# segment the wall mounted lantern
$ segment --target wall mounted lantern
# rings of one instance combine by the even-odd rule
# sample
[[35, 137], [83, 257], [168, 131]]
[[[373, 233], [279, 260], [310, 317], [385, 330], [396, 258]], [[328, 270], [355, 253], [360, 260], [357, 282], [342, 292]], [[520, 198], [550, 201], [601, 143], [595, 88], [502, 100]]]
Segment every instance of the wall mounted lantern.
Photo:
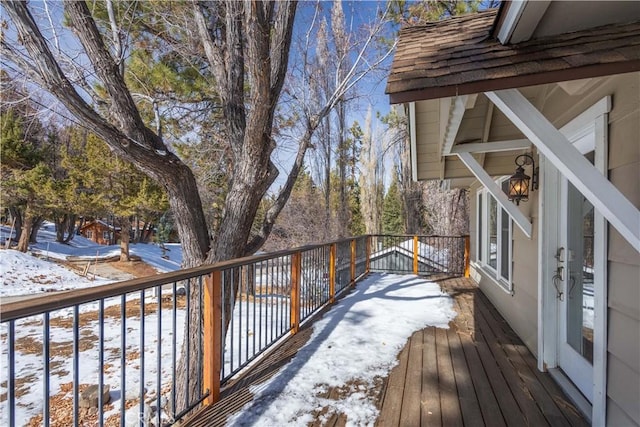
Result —
[[[519, 205], [520, 201], [527, 201], [529, 196], [529, 189], [536, 190], [538, 189], [538, 171], [535, 165], [535, 162], [532, 156], [528, 154], [523, 154], [516, 157], [515, 162], [517, 166], [516, 172], [509, 178], [509, 190], [508, 199], [511, 201], [515, 201], [516, 205]], [[532, 178], [525, 174], [523, 166], [531, 164], [533, 166], [532, 171], [533, 178]]]

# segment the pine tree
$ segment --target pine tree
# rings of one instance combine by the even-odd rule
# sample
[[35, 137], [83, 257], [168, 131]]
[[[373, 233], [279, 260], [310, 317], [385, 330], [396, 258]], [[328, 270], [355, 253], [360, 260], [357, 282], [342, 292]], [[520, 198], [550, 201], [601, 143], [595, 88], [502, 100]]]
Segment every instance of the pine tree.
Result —
[[383, 201], [382, 222], [382, 230], [383, 234], [389, 234], [393, 235], [402, 234], [406, 234], [403, 210], [403, 205], [400, 193], [397, 173], [395, 173]]
[[26, 252], [30, 242], [35, 242], [36, 232], [43, 220], [42, 216], [47, 207], [47, 195], [50, 189], [46, 185], [50, 181], [51, 171], [44, 161], [46, 153], [42, 143], [43, 133], [42, 128], [38, 120], [28, 115], [28, 106], [19, 104], [18, 108], [11, 108], [0, 110], [0, 157], [2, 161], [0, 168], [0, 174], [2, 182], [2, 208], [8, 208], [11, 214], [15, 219], [16, 238], [18, 242], [17, 251]]

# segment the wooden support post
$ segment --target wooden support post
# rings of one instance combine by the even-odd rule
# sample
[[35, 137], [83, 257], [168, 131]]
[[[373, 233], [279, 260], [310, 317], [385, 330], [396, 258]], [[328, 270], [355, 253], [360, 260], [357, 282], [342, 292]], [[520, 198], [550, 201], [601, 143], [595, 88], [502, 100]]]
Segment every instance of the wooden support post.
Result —
[[292, 335], [297, 333], [299, 330], [300, 324], [301, 294], [300, 296], [301, 274], [301, 252], [294, 252], [291, 257], [291, 285], [290, 308], [290, 313], [291, 331]]
[[413, 273], [417, 275], [419, 271], [418, 264], [418, 256], [419, 252], [418, 241], [418, 236], [414, 234], [413, 239]]
[[365, 273], [368, 274], [370, 273], [370, 268], [371, 248], [371, 236], [367, 236], [365, 240], [366, 242], [366, 256]]
[[470, 236], [466, 234], [465, 239], [464, 260], [464, 277], [469, 279], [470, 275]]
[[205, 405], [212, 405], [219, 401], [220, 397], [221, 348], [222, 324], [221, 277], [221, 272], [217, 270], [205, 277], [204, 290], [204, 325], [203, 332], [204, 336], [203, 363], [203, 391], [209, 393], [204, 402]]
[[334, 303], [335, 299], [335, 290], [336, 268], [336, 257], [337, 249], [335, 243], [330, 245], [329, 262], [329, 291], [330, 303]]
[[351, 282], [351, 286], [355, 285], [356, 269], [356, 240], [352, 238], [351, 243], [351, 257], [350, 262]]

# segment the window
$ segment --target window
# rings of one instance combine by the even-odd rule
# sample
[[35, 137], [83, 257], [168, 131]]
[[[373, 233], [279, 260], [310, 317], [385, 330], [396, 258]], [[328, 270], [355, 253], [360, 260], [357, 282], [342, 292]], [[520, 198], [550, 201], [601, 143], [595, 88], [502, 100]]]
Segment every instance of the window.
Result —
[[93, 239], [93, 231], [90, 230], [86, 232], [86, 237], [89, 239]]
[[111, 241], [110, 240], [110, 232], [108, 231], [103, 231], [103, 240]]
[[[496, 199], [486, 189], [478, 190], [477, 217], [478, 222], [477, 229], [477, 260], [484, 270], [504, 286], [507, 290], [511, 290], [511, 253], [512, 231], [512, 222], [507, 212], [501, 208]], [[508, 192], [508, 178], [500, 179], [499, 184], [503, 191]]]
[[477, 196], [478, 200], [477, 205], [477, 226], [476, 247], [477, 259], [480, 263], [483, 259], [482, 255], [483, 253], [482, 247], [483, 247], [482, 239], [483, 229], [483, 194], [485, 194], [481, 191], [478, 191]]

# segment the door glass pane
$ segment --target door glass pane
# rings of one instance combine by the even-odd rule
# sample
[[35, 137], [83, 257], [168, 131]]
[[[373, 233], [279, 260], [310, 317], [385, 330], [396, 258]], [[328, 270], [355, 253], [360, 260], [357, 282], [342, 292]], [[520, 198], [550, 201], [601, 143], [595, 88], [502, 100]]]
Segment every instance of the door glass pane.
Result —
[[[511, 241], [511, 237], [509, 232], [510, 218], [508, 214], [504, 209], [500, 209], [501, 214], [500, 223], [500, 227], [501, 231], [500, 236], [501, 244], [500, 253], [500, 273], [501, 277], [510, 282], [509, 269], [510, 271], [510, 263], [509, 252]], [[504, 180], [501, 185], [503, 191], [508, 195], [509, 180]]]
[[501, 277], [509, 281], [510, 280], [509, 273], [510, 262], [509, 255], [509, 248], [511, 241], [509, 233], [509, 223], [510, 219], [509, 216], [505, 210], [501, 209], [501, 252], [500, 256], [501, 260], [501, 266], [500, 271]]
[[593, 285], [594, 261], [594, 209], [590, 202], [570, 183], [568, 183], [568, 216], [567, 220], [569, 257], [568, 267], [569, 271], [567, 286], [567, 342], [579, 353], [592, 364], [593, 361], [593, 333], [594, 311], [594, 289]]
[[483, 256], [482, 258], [483, 250], [482, 242], [483, 230], [483, 195], [481, 192], [478, 197], [478, 220], [477, 224], [478, 232], [477, 234], [478, 238], [477, 240], [478, 244], [478, 251], [477, 249], [478, 256], [478, 260], [482, 262]]
[[489, 250], [488, 249], [489, 256], [488, 263], [491, 267], [496, 268], [497, 266], [497, 203], [494, 197], [488, 194], [488, 232], [489, 240], [488, 238]]

